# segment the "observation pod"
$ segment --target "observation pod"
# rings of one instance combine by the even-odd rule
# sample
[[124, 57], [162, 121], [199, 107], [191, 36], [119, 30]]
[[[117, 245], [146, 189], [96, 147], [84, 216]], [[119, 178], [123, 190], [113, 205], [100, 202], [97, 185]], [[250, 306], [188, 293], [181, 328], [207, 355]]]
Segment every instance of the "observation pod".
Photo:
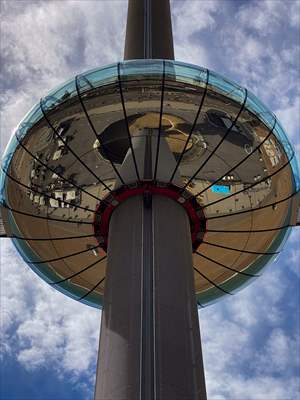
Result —
[[[276, 117], [249, 91], [213, 72], [196, 66], [168, 60], [137, 60], [127, 61], [86, 72], [69, 81], [47, 95], [29, 113], [20, 124], [7, 147], [2, 164], [1, 189], [2, 215], [6, 232], [30, 267], [51, 285], [73, 298], [96, 307], [102, 307], [107, 262], [106, 255], [109, 219], [120, 203], [133, 196], [150, 193], [168, 197], [179, 203], [188, 213], [193, 249], [194, 280], [198, 306], [205, 306], [228, 294], [232, 294], [253, 280], [280, 251], [294, 222], [299, 184], [299, 175], [294, 151]], [[151, 151], [150, 166], [146, 172], [144, 163], [146, 145]]]

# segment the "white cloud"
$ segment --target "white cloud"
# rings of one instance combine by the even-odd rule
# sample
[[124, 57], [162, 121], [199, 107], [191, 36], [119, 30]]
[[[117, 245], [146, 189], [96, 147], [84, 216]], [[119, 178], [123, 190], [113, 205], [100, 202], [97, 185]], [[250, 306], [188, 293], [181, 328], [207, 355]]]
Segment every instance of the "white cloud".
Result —
[[210, 65], [208, 48], [199, 39], [203, 30], [211, 30], [216, 24], [215, 16], [221, 6], [221, 2], [217, 0], [200, 2], [196, 1], [172, 1], [172, 17], [174, 41], [175, 58], [178, 60], [191, 63], [198, 65], [205, 66]]
[[122, 59], [123, 41], [119, 39], [124, 36], [123, 32], [125, 28], [126, 2], [115, 0], [111, 2], [102, 2], [95, 18], [95, 1], [42, 1], [32, 3], [8, 1], [4, 3], [1, 30], [1, 37], [3, 64], [3, 80], [2, 84], [5, 89], [2, 101], [1, 136], [1, 146], [3, 150], [14, 128], [34, 104], [51, 89], [78, 73], [97, 66], [107, 64]]
[[[52, 288], [30, 270], [16, 253], [12, 243], [7, 239], [1, 239], [1, 264], [2, 268], [1, 287], [1, 311], [2, 357], [15, 357], [26, 370], [33, 371], [40, 368], [50, 368], [57, 371], [58, 376], [64, 377], [68, 376], [77, 386], [83, 377], [94, 382], [94, 371], [99, 338], [100, 316], [101, 312], [70, 299]], [[93, 390], [93, 384], [89, 389], [89, 397]]]
[[299, 26], [299, 15], [300, 9], [298, 0], [286, 1], [260, 0], [249, 2], [242, 6], [237, 14], [240, 23], [249, 28], [251, 28], [259, 34], [264, 36], [277, 31], [281, 28], [282, 21], [284, 20], [286, 24], [296, 28]]
[[[289, 282], [286, 276], [286, 266], [295, 247], [291, 247], [265, 274], [254, 284], [235, 296], [200, 312], [204, 357], [209, 398], [213, 399], [248, 400], [280, 400], [285, 399], [296, 400], [298, 358], [299, 343], [296, 339], [298, 326], [286, 329], [284, 319], [284, 302], [289, 290]], [[51, 368], [63, 379], [70, 379], [74, 385], [81, 385], [83, 377], [91, 382], [90, 391], [85, 393], [90, 397], [94, 381], [94, 372], [99, 333], [100, 312], [72, 300], [51, 288], [32, 272], [15, 253], [12, 244], [7, 240], [1, 240], [2, 274], [1, 303], [6, 321], [2, 328], [5, 336], [3, 340], [7, 356], [14, 357], [29, 371], [42, 368]]]
[[262, 352], [257, 352], [255, 356], [256, 360], [256, 368], [257, 372], [261, 374], [270, 373], [281, 373], [292, 367], [296, 369], [299, 368], [299, 358], [293, 356], [296, 351], [300, 349], [299, 337], [290, 337], [285, 334], [281, 329], [274, 329], [266, 342], [266, 343]]
[[[299, 360], [300, 344], [298, 338], [299, 323], [288, 329], [286, 325], [286, 308], [284, 303], [289, 292], [289, 283], [285, 271], [287, 264], [283, 255], [277, 266], [271, 266], [264, 276], [242, 292], [238, 293], [235, 299], [230, 298], [222, 303], [200, 311], [203, 345], [204, 361], [206, 373], [208, 395], [209, 399], [252, 400], [294, 400], [299, 399]], [[299, 296], [299, 292], [292, 295]]]

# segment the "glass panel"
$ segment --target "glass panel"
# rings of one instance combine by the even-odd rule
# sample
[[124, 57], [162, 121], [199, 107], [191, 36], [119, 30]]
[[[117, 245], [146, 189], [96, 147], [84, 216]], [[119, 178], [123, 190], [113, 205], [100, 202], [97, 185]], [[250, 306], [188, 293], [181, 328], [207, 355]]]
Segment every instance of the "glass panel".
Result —
[[209, 79], [208, 83], [212, 88], [211, 89], [216, 91], [221, 94], [231, 99], [240, 103], [244, 103], [243, 102], [245, 98], [245, 89], [244, 89], [238, 85], [231, 81], [219, 75], [212, 71], [209, 71]]
[[173, 77], [179, 82], [183, 82], [191, 85], [205, 87], [207, 78], [207, 70], [203, 68], [188, 64], [178, 62], [166, 61], [165, 64], [166, 78]]
[[298, 162], [296, 157], [294, 157], [291, 161], [290, 163], [293, 171], [294, 182], [295, 188], [294, 187], [295, 192], [299, 190], [300, 188], [300, 175]]
[[122, 81], [126, 80], [137, 79], [146, 79], [152, 76], [161, 76], [163, 72], [163, 61], [159, 60], [134, 60], [132, 61], [126, 61], [120, 64], [120, 75]]
[[52, 91], [44, 98], [43, 99], [43, 106], [45, 110], [49, 110], [77, 95], [77, 93], [75, 83], [75, 79], [73, 78], [61, 86], [60, 86]]
[[[199, 108], [203, 100], [204, 93], [204, 89], [199, 86], [195, 87], [187, 86], [186, 83], [176, 77], [167, 76], [165, 81], [164, 98], [162, 122], [162, 137], [166, 138], [167, 143], [174, 156], [176, 162], [179, 160], [184, 150], [184, 153], [180, 162], [179, 167], [183, 174], [184, 167], [190, 162], [198, 158], [203, 146], [203, 139], [199, 132]], [[172, 169], [174, 171], [175, 164]]]
[[83, 74], [79, 75], [78, 79], [80, 82], [80, 86], [81, 92], [85, 92], [87, 90], [101, 86], [110, 84], [116, 82], [118, 79], [118, 75], [117, 64], [113, 64], [103, 68], [99, 69], [99, 68], [89, 71]]
[[248, 91], [248, 95], [245, 107], [259, 117], [269, 128], [273, 128], [274, 115], [254, 94], [250, 91]]
[[291, 158], [291, 162], [290, 162], [294, 177], [295, 191], [299, 190], [300, 186], [300, 177], [298, 161], [296, 155], [292, 158], [292, 157], [295, 152], [295, 150], [289, 140], [287, 135], [280, 122], [278, 120], [275, 128], [274, 133], [279, 140], [282, 145], [288, 157]]
[[[231, 148], [230, 152], [235, 151], [236, 137], [244, 138], [240, 135], [237, 127], [233, 126], [230, 133], [229, 130], [235, 120], [241, 109], [241, 105], [231, 99], [209, 89], [206, 95], [201, 112], [199, 116], [193, 133], [194, 141], [193, 150], [186, 153], [180, 168], [181, 173], [184, 177], [184, 184], [189, 183], [188, 189], [194, 194], [201, 190], [206, 186], [208, 181], [210, 182], [222, 176], [221, 172], [228, 168], [228, 160], [224, 160], [223, 156], [215, 155], [216, 151], [224, 152], [224, 148]], [[241, 96], [243, 94], [243, 90], [239, 88]], [[232, 160], [232, 154], [230, 153], [229, 159]], [[189, 180], [193, 177], [193, 181]], [[228, 141], [228, 138], [233, 139]]]
[[[112, 164], [116, 170], [122, 163], [125, 156], [122, 152], [123, 147], [129, 149], [127, 130], [124, 120], [124, 114], [120, 98], [118, 81], [111, 84], [87, 91], [82, 93], [81, 89], [85, 84], [85, 79], [79, 76], [78, 81], [80, 88], [80, 95], [87, 115], [82, 114], [81, 126], [80, 130], [86, 134], [81, 139], [83, 142], [77, 150], [87, 152], [87, 148], [93, 149], [95, 165], [100, 178], [109, 184], [114, 185], [116, 174], [113, 169]], [[120, 138], [122, 144], [119, 148], [117, 143]], [[90, 123], [88, 122], [89, 117]]]
[[209, 118], [219, 131], [220, 139], [224, 133], [226, 136], [222, 144], [217, 149], [218, 141], [216, 141], [215, 151], [208, 163], [203, 167], [202, 174], [202, 179], [207, 180], [203, 187], [210, 188], [212, 184], [225, 185], [230, 187], [229, 192], [234, 192], [236, 187], [244, 185], [249, 185], [268, 176], [268, 160], [265, 160], [263, 155], [264, 151], [264, 141], [270, 133], [270, 130], [251, 113], [245, 110], [240, 115], [239, 120], [232, 126], [230, 131], [227, 131], [232, 124], [232, 119], [224, 113], [211, 112], [207, 113]]
[[16, 135], [21, 142], [22, 140], [30, 129], [32, 127], [39, 121], [43, 118], [43, 114], [39, 104], [40, 103], [36, 104], [24, 118], [19, 125], [16, 132]]
[[15, 151], [19, 144], [16, 138], [15, 134], [13, 134], [10, 139], [6, 147], [2, 160], [2, 169], [6, 171], [8, 171], [8, 170], [10, 163]]
[[[5, 204], [6, 200], [6, 175], [1, 169], [0, 171], [0, 204]], [[4, 163], [2, 160], [2, 168], [5, 169], [4, 167]]]
[[[68, 170], [68, 176], [79, 186], [88, 186], [88, 191], [98, 189], [104, 193], [98, 197], [102, 198], [108, 191], [101, 182], [108, 180], [107, 186], [114, 184], [114, 177], [111, 166], [100, 159], [97, 147], [97, 138], [90, 126], [83, 108], [76, 95], [75, 101], [66, 101], [63, 106], [57, 107], [51, 110], [45, 109], [49, 129], [52, 133], [51, 154], [50, 154], [52, 166], [59, 169], [61, 174]], [[99, 95], [99, 90], [97, 89], [96, 97], [97, 101], [102, 102], [104, 98]], [[95, 106], [94, 99], [88, 91], [89, 99], [92, 99], [93, 107]], [[94, 108], [93, 112], [99, 113], [98, 110]]]
[[[142, 153], [144, 146], [151, 146], [154, 160], [156, 157], [158, 138], [158, 131], [160, 123], [160, 115], [162, 94], [163, 74], [163, 63], [159, 60], [155, 60], [147, 61], [143, 60], [141, 61], [127, 62], [120, 65], [120, 75], [122, 92], [127, 122], [124, 113], [119, 123], [124, 123], [124, 127], [120, 128], [118, 135], [114, 136], [119, 138], [114, 144], [115, 148], [119, 147], [121, 149], [122, 157], [131, 153], [130, 146], [132, 144], [133, 149], [138, 171], [142, 174], [141, 179], [150, 179], [154, 170], [154, 165], [152, 165], [152, 171], [148, 168], [148, 172], [144, 171], [144, 159]], [[133, 157], [130, 157], [130, 175], [136, 180], [134, 161]], [[128, 137], [128, 132], [126, 124], [127, 123], [131, 137], [131, 143]], [[146, 65], [145, 70], [142, 65]], [[136, 71], [137, 75], [133, 74]]]

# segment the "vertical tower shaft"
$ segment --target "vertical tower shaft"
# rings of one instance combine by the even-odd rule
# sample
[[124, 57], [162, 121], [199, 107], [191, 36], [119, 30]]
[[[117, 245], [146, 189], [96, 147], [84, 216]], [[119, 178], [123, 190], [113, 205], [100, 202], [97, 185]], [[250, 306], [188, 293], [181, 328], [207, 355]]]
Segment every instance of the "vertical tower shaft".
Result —
[[[150, 196], [144, 195], [130, 198], [118, 206], [112, 215], [109, 231], [107, 275], [102, 316], [95, 396], [96, 400], [206, 400], [206, 395], [197, 307], [194, 289], [192, 254], [189, 220], [184, 209], [173, 200], [158, 195]], [[153, 58], [174, 59], [172, 32], [169, 0], [129, 0], [124, 59]], [[139, 170], [142, 179], [153, 179], [153, 165], [154, 159], [152, 138], [156, 136], [149, 132], [143, 144], [134, 142]], [[164, 168], [174, 168], [175, 161], [166, 143], [161, 142], [159, 174], [164, 175]], [[131, 156], [130, 150], [122, 167], [125, 176], [130, 177], [131, 173], [128, 160]]]
[[136, 59], [174, 59], [173, 39], [172, 32], [171, 17], [169, 0], [129, 0], [128, 5], [128, 11], [126, 33], [124, 57], [125, 60]]
[[108, 256], [108, 265], [104, 309], [103, 309], [95, 400], [201, 400], [206, 399], [197, 311], [195, 304], [190, 233], [189, 222], [185, 210], [172, 200], [161, 196], [153, 196], [152, 202], [136, 196], [121, 204], [115, 211], [111, 219]]

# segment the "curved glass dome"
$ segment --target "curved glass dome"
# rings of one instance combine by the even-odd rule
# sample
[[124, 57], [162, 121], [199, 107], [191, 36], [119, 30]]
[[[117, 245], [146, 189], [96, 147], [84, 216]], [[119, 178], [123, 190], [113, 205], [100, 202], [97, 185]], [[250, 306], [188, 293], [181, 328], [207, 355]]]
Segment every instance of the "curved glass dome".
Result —
[[[213, 72], [193, 65], [161, 60], [140, 60], [124, 62], [89, 71], [76, 77], [51, 92], [36, 105], [22, 121], [8, 144], [2, 164], [1, 187], [2, 212], [6, 231], [25, 260], [33, 270], [54, 287], [71, 297], [93, 306], [101, 307], [105, 284], [106, 254], [95, 237], [94, 222], [101, 202], [110, 202], [108, 195], [121, 185], [135, 185], [134, 180], [122, 175], [122, 166], [128, 152], [140, 138], [150, 135], [153, 140], [163, 139], [174, 157], [174, 162], [161, 181], [183, 188], [199, 203], [206, 219], [206, 229], [203, 241], [193, 253], [196, 295], [199, 306], [204, 306], [227, 294], [232, 294], [258, 276], [262, 270], [278, 253], [289, 232], [293, 196], [299, 189], [300, 184], [295, 155], [282, 127], [274, 115], [249, 91]], [[137, 181], [140, 174], [136, 163]]]

